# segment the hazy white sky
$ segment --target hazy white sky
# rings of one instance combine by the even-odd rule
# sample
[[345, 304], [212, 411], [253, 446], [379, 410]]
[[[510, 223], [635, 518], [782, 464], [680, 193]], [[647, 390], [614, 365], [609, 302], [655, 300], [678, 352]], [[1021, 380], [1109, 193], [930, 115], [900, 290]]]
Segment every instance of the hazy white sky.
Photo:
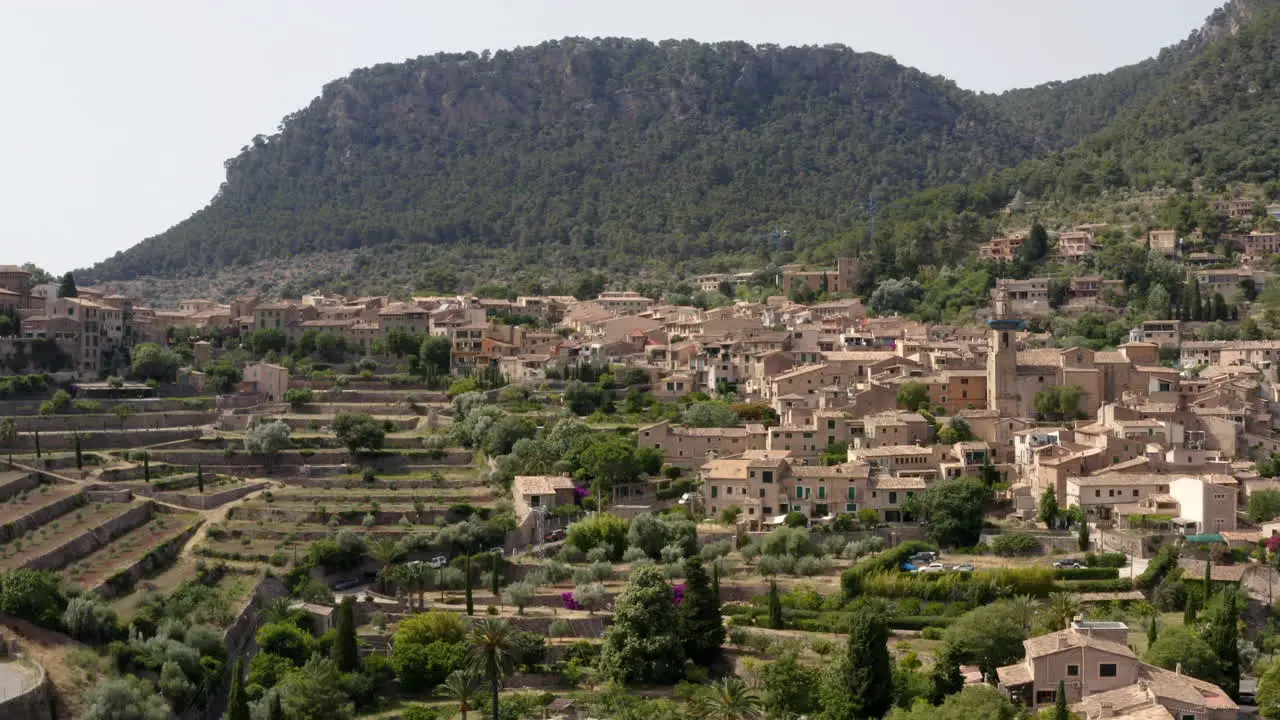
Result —
[[0, 263], [33, 261], [54, 272], [84, 267], [163, 230], [207, 204], [223, 178], [222, 164], [258, 133], [271, 134], [282, 117], [308, 103], [325, 83], [359, 67], [441, 51], [499, 49], [567, 36], [615, 36], [808, 44], [843, 43], [857, 50], [876, 51], [974, 90], [996, 91], [1100, 72], [1144, 59], [1195, 29], [1222, 0], [653, 0], [622, 2], [607, 0], [136, 0], [68, 2], [63, 0], [0, 0], [0, 66], [8, 68], [0, 130], [4, 148], [0, 177]]

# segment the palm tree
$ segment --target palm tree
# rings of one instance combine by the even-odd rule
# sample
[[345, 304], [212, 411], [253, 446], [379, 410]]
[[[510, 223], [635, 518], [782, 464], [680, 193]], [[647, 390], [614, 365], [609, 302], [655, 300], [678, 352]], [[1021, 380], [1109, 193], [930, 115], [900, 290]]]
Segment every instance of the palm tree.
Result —
[[491, 685], [492, 701], [492, 717], [499, 718], [499, 689], [502, 678], [510, 672], [514, 658], [514, 649], [515, 629], [503, 619], [487, 617], [477, 622], [472, 626], [468, 640], [470, 648], [469, 655], [472, 666], [488, 677]]
[[1035, 610], [1039, 603], [1036, 599], [1029, 595], [1019, 595], [1014, 597], [1009, 601], [1014, 615], [1021, 627], [1025, 629], [1030, 628], [1032, 620], [1034, 616]]
[[1066, 629], [1080, 610], [1080, 603], [1072, 594], [1064, 592], [1050, 593], [1047, 611], [1051, 629], [1056, 631]]
[[705, 720], [757, 720], [763, 717], [763, 707], [757, 694], [750, 689], [742, 679], [736, 676], [728, 676], [707, 686], [695, 697], [692, 708], [694, 715]]
[[423, 594], [428, 586], [431, 573], [430, 566], [420, 562], [394, 566], [391, 572], [394, 581], [404, 593], [407, 598], [410, 609], [413, 609], [415, 593], [417, 594], [417, 609], [422, 610], [425, 606]]
[[294, 621], [298, 613], [290, 607], [292, 601], [288, 598], [281, 597], [270, 601], [263, 607], [261, 614], [263, 624], [282, 622], [290, 623]]
[[467, 714], [480, 691], [480, 678], [471, 668], [464, 668], [450, 673], [442, 684], [437, 687], [436, 692], [459, 703], [462, 720], [466, 720]]
[[388, 537], [379, 537], [374, 539], [367, 544], [366, 555], [382, 564], [378, 572], [378, 586], [381, 592], [386, 592], [386, 581], [388, 576], [392, 571], [393, 564], [401, 553], [401, 549], [397, 541]]

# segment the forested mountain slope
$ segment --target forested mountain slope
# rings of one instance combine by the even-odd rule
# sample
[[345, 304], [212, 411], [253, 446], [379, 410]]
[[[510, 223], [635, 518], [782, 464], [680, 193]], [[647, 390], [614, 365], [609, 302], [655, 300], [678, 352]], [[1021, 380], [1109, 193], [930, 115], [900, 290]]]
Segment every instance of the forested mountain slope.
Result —
[[227, 164], [227, 179], [210, 205], [189, 219], [92, 269], [93, 280], [194, 272], [274, 256], [402, 242], [483, 245], [505, 248], [550, 244], [634, 254], [712, 253], [783, 222], [797, 234], [817, 235], [840, 229], [864, 212], [869, 191], [892, 197], [942, 183], [974, 179], [1033, 155], [1030, 139], [967, 91], [879, 56], [837, 47], [787, 48], [724, 43], [568, 39], [491, 55], [440, 55], [366, 69], [329, 84], [309, 107], [285, 119], [279, 135], [258, 138]]
[[[862, 259], [864, 288], [885, 275], [911, 274], [919, 266], [960, 263], [991, 231], [993, 213], [1019, 190], [1034, 198], [1087, 198], [1122, 189], [1205, 187], [1236, 180], [1265, 183], [1280, 171], [1279, 92], [1280, 0], [1235, 0], [1209, 18], [1206, 26], [1152, 60], [1097, 77], [983, 97], [878, 56], [842, 48], [571, 39], [491, 54], [440, 55], [361, 70], [326, 86], [320, 97], [227, 162], [227, 179], [211, 203], [186, 221], [82, 273], [87, 282], [148, 276], [185, 277], [303, 253], [351, 253], [349, 266], [328, 264], [314, 276], [337, 287], [385, 290], [386, 283], [444, 290], [465, 282], [454, 271], [479, 279], [554, 273], [591, 267], [633, 274], [639, 267], [684, 268], [690, 259], [754, 257], [757, 261], [822, 260], [853, 251]], [[875, 239], [868, 244], [866, 201], [873, 191], [882, 210]], [[790, 231], [778, 248], [768, 232], [777, 225]]]

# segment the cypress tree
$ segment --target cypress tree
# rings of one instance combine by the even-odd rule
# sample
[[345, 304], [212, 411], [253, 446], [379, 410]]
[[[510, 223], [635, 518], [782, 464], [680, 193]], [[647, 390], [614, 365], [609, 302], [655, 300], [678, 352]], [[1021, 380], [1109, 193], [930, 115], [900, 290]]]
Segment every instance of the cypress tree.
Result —
[[269, 696], [266, 720], [285, 720], [278, 692], [271, 692]]
[[240, 659], [236, 659], [232, 671], [231, 685], [229, 690], [227, 710], [224, 716], [225, 720], [250, 720], [250, 716], [248, 704], [248, 698], [244, 690]]
[[820, 699], [826, 718], [879, 718], [884, 716], [893, 704], [894, 692], [892, 665], [888, 648], [889, 631], [884, 618], [873, 605], [858, 602], [858, 607], [851, 613], [846, 651], [843, 657], [829, 667], [821, 682]]
[[34, 441], [37, 458], [39, 460], [42, 456], [39, 431], [37, 429], [34, 433]]
[[1147, 631], [1148, 648], [1155, 644], [1155, 643], [1158, 638], [1158, 630], [1156, 616], [1152, 615], [1149, 620]]
[[83, 465], [82, 446], [80, 433], [75, 433], [73, 437], [75, 460], [77, 470], [83, 470]]
[[1088, 524], [1087, 519], [1082, 517], [1079, 523], [1077, 541], [1080, 552], [1087, 552], [1090, 547], [1090, 541]]
[[199, 494], [203, 494], [205, 489], [204, 486], [204, 481], [202, 469], [202, 465], [198, 464], [196, 476], [198, 487]]
[[1214, 607], [1210, 608], [1206, 605], [1205, 618], [1209, 621], [1205, 630], [1205, 639], [1219, 659], [1221, 672], [1218, 684], [1233, 700], [1238, 697], [1240, 677], [1239, 657], [1238, 600], [1236, 588], [1228, 586], [1219, 593]]
[[684, 596], [678, 609], [679, 631], [684, 643], [686, 657], [701, 666], [709, 666], [719, 658], [725, 637], [719, 597], [713, 593], [709, 579], [699, 557], [695, 555], [685, 560], [685, 585]]
[[492, 594], [496, 597], [500, 597], [500, 582], [498, 562], [496, 558], [491, 556], [492, 568], [490, 586]]
[[473, 590], [473, 577], [472, 558], [469, 553], [465, 558], [464, 570], [465, 574], [465, 590], [466, 612], [468, 616], [474, 615]]
[[774, 629], [781, 629], [783, 626], [783, 618], [781, 602], [776, 583], [776, 580], [771, 580], [768, 601], [770, 627]]
[[719, 602], [721, 597], [720, 594], [719, 561], [717, 560], [712, 562], [712, 572], [711, 587], [714, 598]]
[[930, 676], [930, 693], [929, 699], [932, 705], [940, 705], [949, 696], [963, 689], [964, 679], [960, 671], [958, 655], [954, 647], [949, 644], [942, 646], [936, 657], [934, 666]]
[[1210, 554], [1206, 559], [1203, 581], [1203, 600], [1206, 605], [1212, 594], [1212, 583], [1211, 576], [1212, 558]]
[[1053, 716], [1053, 720], [1070, 720], [1071, 716], [1067, 702], [1064, 681], [1060, 679], [1056, 690]]
[[78, 297], [78, 290], [72, 273], [68, 272], [62, 277], [58, 292], [58, 298], [73, 298]]
[[356, 633], [356, 628], [354, 614], [355, 597], [345, 596], [338, 609], [338, 615], [336, 625], [336, 639], [333, 649], [333, 658], [339, 670], [343, 672], [352, 672], [359, 669], [360, 661]]

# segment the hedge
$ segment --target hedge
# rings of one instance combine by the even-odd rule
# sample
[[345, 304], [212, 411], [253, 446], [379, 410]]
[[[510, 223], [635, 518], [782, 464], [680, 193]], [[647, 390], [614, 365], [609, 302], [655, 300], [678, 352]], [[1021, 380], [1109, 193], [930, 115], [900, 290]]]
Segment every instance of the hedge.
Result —
[[1178, 550], [1174, 545], [1167, 545], [1160, 548], [1155, 558], [1152, 559], [1147, 568], [1136, 580], [1136, 586], [1144, 590], [1149, 589], [1160, 583], [1168, 573], [1177, 566]]
[[1112, 567], [1087, 567], [1085, 568], [1063, 568], [1055, 570], [1055, 578], [1062, 580], [1114, 580], [1119, 578], [1119, 569]]
[[1099, 554], [1092, 552], [1085, 552], [1085, 564], [1089, 567], [1118, 568], [1126, 566], [1128, 561], [1127, 557], [1124, 553], [1114, 552], [1106, 552]]
[[917, 553], [925, 551], [936, 551], [937, 547], [930, 543], [919, 541], [910, 541], [874, 555], [845, 570], [841, 576], [841, 588], [847, 598], [860, 594], [861, 580], [864, 576], [877, 572], [898, 571], [906, 560]]
[[888, 628], [899, 630], [922, 630], [929, 627], [945, 628], [954, 622], [955, 618], [946, 616], [896, 616], [887, 621]]
[[1089, 580], [1066, 582], [1058, 584], [1057, 590], [1072, 592], [1126, 592], [1134, 589], [1134, 583], [1125, 577], [1125, 579], [1103, 580]]

